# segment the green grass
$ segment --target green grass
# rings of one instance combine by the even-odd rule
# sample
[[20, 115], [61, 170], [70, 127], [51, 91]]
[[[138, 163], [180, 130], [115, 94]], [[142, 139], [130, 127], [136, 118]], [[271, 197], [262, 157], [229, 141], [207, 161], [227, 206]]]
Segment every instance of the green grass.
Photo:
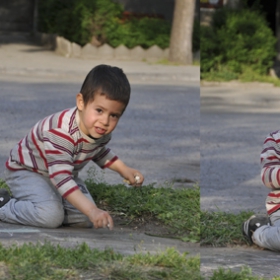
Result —
[[56, 280], [63, 279], [112, 279], [116, 280], [123, 279], [137, 280], [174, 279], [183, 280], [187, 279], [194, 280], [202, 279], [199, 274], [200, 261], [198, 257], [187, 257], [187, 254], [180, 254], [176, 250], [171, 248], [163, 252], [154, 255], [141, 253], [130, 256], [124, 256], [109, 249], [102, 251], [95, 249], [90, 249], [85, 243], [73, 249], [56, 246], [47, 243], [43, 245], [24, 244], [21, 248], [15, 246], [7, 248], [0, 244], [0, 275], [1, 279], [16, 279], [27, 280], [52, 279]]
[[[208, 279], [210, 280], [264, 280], [268, 278], [258, 277], [260, 276], [255, 276], [252, 274], [252, 270], [248, 267], [244, 266], [239, 272], [235, 272], [229, 269], [219, 268], [218, 270], [214, 271], [213, 275]], [[270, 279], [272, 280], [280, 280], [280, 277], [276, 276], [272, 278]]]
[[[264, 279], [264, 278], [256, 276], [253, 276], [250, 268], [246, 267], [243, 267], [240, 272], [233, 272], [232, 270], [228, 269], [228, 270], [221, 268], [215, 271], [214, 272], [210, 279], [211, 280], [260, 280]], [[277, 280], [279, 279], [275, 279], [273, 280]]]
[[249, 218], [253, 213], [251, 212], [242, 212], [237, 214], [221, 212], [222, 211], [215, 212], [201, 211], [201, 238], [200, 245], [209, 245], [217, 247], [221, 246], [234, 245], [247, 244], [242, 234], [241, 227], [243, 222]]
[[156, 221], [168, 226], [173, 236], [187, 242], [198, 242], [200, 239], [200, 191], [198, 187], [188, 188], [184, 189], [160, 188], [156, 188], [152, 186], [143, 186], [140, 188], [128, 188], [123, 185], [117, 185], [111, 186], [104, 183], [95, 183], [89, 180], [87, 183], [88, 188], [97, 204], [100, 208], [108, 210], [113, 213], [125, 216], [128, 222], [138, 221], [140, 217], [142, 221]]
[[[200, 275], [200, 261], [199, 257], [188, 257], [187, 253], [181, 254], [172, 247], [163, 252], [155, 254], [144, 253], [140, 253], [129, 256], [124, 256], [109, 249], [103, 251], [89, 248], [85, 243], [80, 245], [75, 248], [64, 248], [46, 243], [44, 244], [25, 244], [19, 247], [15, 246], [7, 248], [0, 244], [0, 278], [4, 280], [12, 279], [29, 280], [56, 280], [73, 279], [122, 280], [194, 280], [264, 280], [264, 278], [253, 275], [250, 268], [244, 267], [238, 272], [227, 269], [220, 268], [214, 271], [211, 277], [206, 278]], [[275, 277], [271, 280], [280, 280], [280, 277]]]
[[201, 73], [201, 79], [207, 81], [225, 82], [233, 80], [238, 80], [241, 82], [255, 82], [268, 83], [272, 84], [277, 87], [280, 87], [280, 79], [275, 78], [268, 75], [261, 75], [253, 71], [249, 68], [244, 69], [244, 72], [241, 74], [234, 73], [226, 68], [227, 67], [221, 67], [220, 71], [216, 71], [204, 73]]
[[[182, 65], [182, 64], [170, 61], [166, 58], [162, 58], [164, 59], [161, 59], [155, 62], [155, 64], [168, 65], [174, 66], [178, 66]], [[200, 61], [195, 59], [193, 60], [193, 64], [191, 65], [196, 66], [200, 66]]]
[[[140, 253], [129, 256], [124, 256], [109, 249], [103, 251], [89, 248], [85, 243], [80, 245], [75, 248], [64, 248], [46, 243], [44, 244], [25, 244], [19, 247], [15, 246], [7, 248], [0, 244], [0, 279], [6, 280], [10, 279], [31, 280], [62, 280], [66, 279], [73, 280], [81, 279], [112, 280], [183, 280], [245, 280], [265, 280], [262, 277], [254, 276], [249, 267], [244, 267], [238, 272], [227, 269], [220, 268], [214, 271], [211, 277], [205, 278], [200, 274], [200, 261], [199, 257], [189, 257], [187, 253], [181, 254], [172, 247], [163, 252], [155, 254], [144, 253]], [[271, 280], [280, 280], [280, 277], [275, 277]]]

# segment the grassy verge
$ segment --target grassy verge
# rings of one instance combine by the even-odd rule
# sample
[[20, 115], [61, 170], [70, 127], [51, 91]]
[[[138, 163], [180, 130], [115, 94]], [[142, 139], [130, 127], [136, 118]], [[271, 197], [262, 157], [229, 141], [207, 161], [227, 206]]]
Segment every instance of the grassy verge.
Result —
[[[0, 278], [4, 280], [12, 279], [29, 280], [63, 280], [67, 279], [72, 280], [84, 279], [107, 280], [175, 280], [207, 280], [200, 275], [200, 261], [199, 257], [188, 257], [187, 253], [181, 254], [172, 248], [168, 249], [164, 252], [152, 255], [140, 253], [130, 256], [124, 256], [109, 249], [102, 251], [95, 249], [90, 249], [85, 243], [73, 249], [60, 247], [46, 243], [43, 245], [25, 244], [19, 248], [15, 246], [6, 248], [0, 244]], [[249, 268], [245, 267], [238, 272], [235, 272], [221, 268], [213, 272], [213, 275], [206, 279], [212, 280], [265, 280], [262, 277], [254, 276]], [[275, 277], [271, 280], [280, 280], [280, 277]]]
[[215, 212], [201, 211], [201, 238], [200, 245], [209, 245], [217, 247], [221, 246], [234, 245], [238, 245], [247, 244], [243, 237], [241, 229], [242, 223], [250, 217], [254, 213], [250, 212], [242, 212], [237, 214], [221, 212]]
[[231, 280], [259, 280], [264, 279], [252, 275], [251, 271], [249, 268], [245, 267], [243, 268], [242, 268], [240, 272], [233, 272], [232, 270], [228, 270], [221, 268], [215, 271], [214, 272], [211, 278], [211, 280], [220, 280], [224, 279]]
[[[199, 257], [187, 257], [187, 254], [181, 254], [172, 248], [168, 249], [164, 252], [153, 255], [140, 253], [130, 256], [124, 256], [109, 249], [102, 251], [95, 249], [90, 249], [85, 243], [73, 249], [56, 246], [47, 243], [43, 245], [24, 244], [21, 248], [15, 246], [6, 248], [0, 244], [0, 278], [4, 280], [12, 279], [29, 280], [63, 280], [67, 279], [72, 280], [84, 279], [107, 280], [167, 280], [207, 280], [200, 275], [200, 261]], [[213, 275], [206, 279], [212, 280], [265, 280], [262, 277], [254, 276], [249, 268], [245, 267], [238, 272], [221, 268], [213, 272]], [[275, 277], [271, 280], [280, 280], [280, 277]]]
[[186, 242], [199, 242], [200, 238], [200, 192], [198, 187], [194, 187], [189, 189], [180, 189], [176, 190], [171, 188], [156, 188], [152, 186], [144, 186], [140, 188], [128, 188], [123, 185], [110, 186], [103, 183], [94, 183], [91, 181], [87, 181], [88, 188], [98, 206], [109, 211], [114, 215], [125, 217], [127, 224], [134, 222], [139, 223], [152, 222], [158, 225], [161, 224], [167, 227], [169, 231], [169, 237], [178, 238]]
[[272, 84], [277, 87], [280, 87], [280, 79], [271, 76], [265, 75], [261, 75], [252, 71], [253, 70], [247, 69], [244, 73], [239, 75], [235, 73], [233, 73], [229, 71], [225, 68], [224, 68], [220, 70], [222, 71], [203, 73], [201, 77], [202, 79], [203, 80], [208, 81], [225, 82], [233, 80], [237, 80], [241, 82], [255, 82], [268, 83]]
[[132, 256], [123, 256], [109, 249], [102, 251], [90, 249], [85, 243], [74, 249], [64, 248], [50, 244], [38, 245], [26, 244], [20, 247], [5, 248], [0, 244], [0, 279], [18, 279], [25, 280], [52, 279], [56, 280], [63, 279], [113, 279], [111, 280], [126, 279], [136, 280], [145, 279], [149, 280], [160, 279], [176, 279], [183, 280], [187, 279], [194, 280], [200, 279], [199, 270], [200, 262], [198, 257], [191, 258], [187, 258], [185, 254], [180, 254], [173, 249], [169, 249], [165, 252], [154, 255], [146, 254], [136, 254]]
[[[211, 280], [264, 280], [268, 278], [266, 278], [261, 277], [252, 275], [251, 269], [247, 267], [243, 267], [240, 272], [233, 272], [232, 270], [228, 270], [221, 268], [215, 271], [214, 272], [210, 279]], [[280, 277], [276, 276], [277, 277], [274, 277], [270, 280], [280, 280]]]

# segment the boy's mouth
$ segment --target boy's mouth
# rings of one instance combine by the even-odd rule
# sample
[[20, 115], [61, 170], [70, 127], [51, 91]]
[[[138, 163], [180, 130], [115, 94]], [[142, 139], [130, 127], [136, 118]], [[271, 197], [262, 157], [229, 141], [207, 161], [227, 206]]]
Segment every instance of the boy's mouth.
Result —
[[95, 131], [99, 134], [102, 135], [106, 133], [106, 130], [99, 127], [95, 127]]

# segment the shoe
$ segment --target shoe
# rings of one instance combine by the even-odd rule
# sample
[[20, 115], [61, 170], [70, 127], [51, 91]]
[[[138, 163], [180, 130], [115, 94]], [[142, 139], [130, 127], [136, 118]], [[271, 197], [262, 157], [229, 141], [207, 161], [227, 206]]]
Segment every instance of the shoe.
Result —
[[249, 243], [251, 245], [253, 244], [252, 235], [256, 229], [262, 226], [266, 225], [270, 225], [270, 221], [269, 217], [265, 214], [261, 214], [257, 215], [254, 215], [252, 216], [246, 221], [242, 224], [242, 232], [244, 237]]
[[10, 194], [9, 193], [6, 189], [0, 189], [0, 208], [4, 206], [11, 198]]

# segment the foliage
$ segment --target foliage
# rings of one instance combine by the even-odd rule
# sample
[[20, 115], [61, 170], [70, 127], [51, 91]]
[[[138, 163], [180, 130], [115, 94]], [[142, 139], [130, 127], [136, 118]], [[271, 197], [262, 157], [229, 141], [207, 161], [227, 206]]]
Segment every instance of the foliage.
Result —
[[192, 41], [192, 51], [195, 52], [200, 50], [200, 30], [201, 26], [200, 25], [200, 21], [199, 21], [195, 19], [194, 22], [193, 28]]
[[171, 30], [171, 26], [169, 22], [161, 19], [144, 17], [139, 19], [133, 18], [129, 21], [121, 22], [120, 19], [115, 19], [110, 26], [105, 29], [107, 36], [107, 40], [114, 48], [122, 44], [128, 47], [128, 48], [132, 48], [138, 45], [146, 49], [154, 45], [157, 45], [163, 49], [169, 47], [169, 39]]
[[46, 1], [39, 1], [39, 5], [38, 9], [39, 13], [39, 21], [38, 23], [40, 31], [48, 33], [54, 33], [63, 36], [73, 42], [78, 42], [83, 45], [87, 43], [91, 38], [91, 26], [92, 18], [96, 9], [96, 5], [95, 1], [87, 0], [80, 1], [70, 0], [50, 0]]
[[101, 43], [107, 43], [114, 47], [123, 44], [130, 48], [140, 45], [145, 49], [155, 44], [163, 48], [168, 47], [171, 27], [170, 22], [161, 19], [144, 17], [139, 19], [132, 18], [130, 19], [123, 19], [123, 14], [124, 10], [121, 5], [110, 0], [82, 0], [78, 1], [72, 0], [50, 0], [48, 1], [39, 1], [39, 31], [49, 33], [55, 33], [81, 45], [84, 45], [89, 42], [93, 36]]
[[248, 67], [261, 76], [267, 74], [268, 70], [272, 65], [276, 54], [276, 38], [272, 35], [272, 30], [268, 27], [264, 17], [259, 11], [246, 9], [236, 10], [225, 8], [216, 11], [213, 17], [212, 27], [201, 26], [201, 66], [202, 78], [206, 78], [208, 73], [213, 73], [213, 77], [216, 73], [220, 73], [222, 80], [229, 80], [237, 78], [245, 72]]
[[[171, 28], [171, 22], [160, 18], [155, 18], [146, 16], [138, 18], [132, 16], [127, 18], [123, 17], [124, 11], [123, 6], [111, 0], [49, 0], [47, 1], [39, 1], [39, 11], [38, 24], [40, 32], [51, 33], [57, 34], [64, 37], [70, 41], [78, 43], [82, 46], [91, 41], [93, 37], [102, 44], [106, 43], [114, 47], [116, 47], [122, 44], [129, 48], [140, 46], [146, 49], [156, 44], [163, 49], [169, 47]], [[198, 52], [200, 45], [200, 39], [199, 32], [200, 24], [195, 20], [193, 32], [193, 50]]]

